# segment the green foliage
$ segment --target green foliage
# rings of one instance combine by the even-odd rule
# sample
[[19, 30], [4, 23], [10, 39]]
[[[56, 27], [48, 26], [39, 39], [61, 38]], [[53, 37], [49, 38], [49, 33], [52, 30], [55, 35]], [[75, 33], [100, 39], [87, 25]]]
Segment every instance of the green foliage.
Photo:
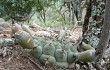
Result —
[[33, 7], [34, 7], [35, 3], [34, 0], [1, 0], [0, 3], [0, 17], [4, 18], [6, 20], [12, 19], [18, 21], [24, 21], [28, 18], [30, 17], [28, 17], [31, 12]]
[[[6, 20], [13, 20], [17, 22], [29, 20], [31, 24], [32, 23], [33, 23], [34, 20], [36, 22], [34, 23], [39, 23], [43, 25], [52, 26], [66, 25], [70, 23], [69, 18], [70, 13], [66, 5], [64, 4], [66, 3], [65, 0], [1, 0], [0, 3], [0, 17], [5, 19]], [[32, 21], [31, 19], [32, 17]]]
[[38, 24], [45, 26], [61, 26], [62, 25], [67, 26], [69, 22], [68, 18], [69, 14], [69, 13], [66, 7], [65, 6], [64, 0], [60, 0], [56, 1], [52, 1], [49, 6], [45, 6], [43, 10], [44, 11], [36, 12], [34, 16], [33, 16], [31, 21], [33, 21]]
[[39, 12], [43, 10], [45, 10], [43, 9], [51, 5], [52, 2], [56, 2], [58, 0], [1, 0], [0, 3], [0, 17], [5, 19], [6, 20], [11, 20], [9, 19], [13, 20], [12, 19], [16, 21], [26, 21], [27, 19], [31, 19], [30, 18], [33, 14], [33, 12], [38, 11]]

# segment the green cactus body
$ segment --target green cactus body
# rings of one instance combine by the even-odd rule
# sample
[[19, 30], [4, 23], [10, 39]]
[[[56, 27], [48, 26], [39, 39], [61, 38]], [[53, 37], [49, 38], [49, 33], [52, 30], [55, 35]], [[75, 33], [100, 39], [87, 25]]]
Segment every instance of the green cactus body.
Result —
[[24, 48], [28, 49], [32, 49], [34, 46], [34, 42], [32, 38], [27, 32], [23, 31], [22, 32], [18, 34], [15, 36], [17, 40], [16, 40], [18, 44], [22, 46]]
[[67, 59], [68, 63], [71, 63], [75, 61], [76, 60], [76, 56], [74, 52], [67, 52]]
[[56, 66], [58, 67], [67, 68], [68, 67], [68, 63], [66, 62], [56, 62]]
[[64, 35], [59, 35], [57, 39], [61, 41], [64, 37]]
[[32, 55], [38, 59], [41, 57], [42, 53], [42, 47], [41, 46], [37, 46], [35, 47], [34, 47], [32, 51]]
[[68, 43], [64, 42], [62, 42], [62, 49], [64, 49], [66, 51], [71, 51], [69, 45], [68, 47]]
[[31, 37], [32, 35], [32, 34], [29, 28], [29, 27], [26, 26], [28, 25], [23, 25], [22, 28], [23, 30], [30, 34]]
[[43, 38], [42, 37], [38, 39], [38, 45], [41, 45], [39, 46], [44, 47], [47, 43], [47, 41]]
[[61, 49], [56, 49], [55, 53], [55, 57], [57, 62], [67, 62], [67, 52], [65, 50]]
[[77, 54], [79, 62], [80, 61], [87, 62], [91, 62], [95, 60], [97, 56], [95, 54], [95, 50], [88, 50]]
[[60, 43], [59, 42], [55, 42], [54, 45], [55, 49], [61, 49], [62, 48]]
[[38, 44], [38, 40], [34, 39], [35, 44]]
[[44, 64], [55, 65], [56, 63], [56, 61], [54, 57], [50, 55], [48, 55], [42, 54], [40, 58], [41, 63]]
[[94, 49], [90, 44], [85, 44], [87, 43], [82, 42], [82, 48], [85, 50], [93, 50], [91, 49], [95, 50]]
[[51, 43], [48, 44], [43, 47], [43, 54], [54, 56], [55, 48], [53, 44]]
[[67, 46], [69, 46], [72, 52], [77, 53], [78, 52], [76, 47], [71, 44], [73, 43], [71, 43]]
[[38, 40], [39, 40], [43, 37], [34, 36], [33, 35], [33, 39]]
[[70, 47], [68, 47], [68, 44], [64, 39], [61, 43], [62, 50], [63, 49], [66, 51], [70, 51]]

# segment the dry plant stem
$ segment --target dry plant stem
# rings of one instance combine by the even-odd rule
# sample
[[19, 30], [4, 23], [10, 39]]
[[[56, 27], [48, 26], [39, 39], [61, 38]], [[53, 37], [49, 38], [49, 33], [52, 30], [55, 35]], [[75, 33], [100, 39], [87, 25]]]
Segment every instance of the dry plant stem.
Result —
[[104, 70], [98, 62], [96, 62], [92, 64], [94, 67], [95, 68], [98, 70]]
[[27, 58], [34, 64], [41, 70], [46, 70], [42, 68], [42, 66], [41, 68], [39, 64], [35, 63], [32, 59], [27, 56], [23, 56]]
[[89, 28], [88, 26], [89, 24], [89, 19], [91, 16], [91, 0], [90, 1], [87, 5], [87, 10], [84, 21], [83, 28], [83, 34], [84, 36], [87, 32]]

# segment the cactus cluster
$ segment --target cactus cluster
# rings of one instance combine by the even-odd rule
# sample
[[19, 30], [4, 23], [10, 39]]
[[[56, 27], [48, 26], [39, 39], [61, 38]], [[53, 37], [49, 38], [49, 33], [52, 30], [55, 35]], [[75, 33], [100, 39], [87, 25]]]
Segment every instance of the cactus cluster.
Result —
[[28, 49], [32, 49], [31, 51], [32, 55], [38, 59], [42, 64], [47, 65], [51, 65], [59, 67], [63, 67], [67, 68], [69, 65], [70, 64], [74, 62], [76, 60], [86, 62], [91, 62], [95, 60], [96, 59], [95, 50], [91, 45], [84, 43], [82, 43], [82, 48], [86, 51], [82, 52], [78, 52], [77, 50], [77, 46], [76, 48], [73, 43], [72, 43], [67, 39], [65, 35], [59, 35], [51, 37], [52, 36], [48, 37], [42, 36], [43, 37], [33, 36], [35, 37], [29, 36], [31, 35], [27, 32], [22, 30], [22, 28], [20, 28], [19, 30], [18, 26], [15, 26], [16, 30], [18, 28], [18, 30], [15, 31], [15, 36], [17, 43], [23, 47], [24, 48]]
[[82, 44], [82, 48], [86, 51], [82, 52], [78, 52], [77, 50], [77, 46], [76, 48], [73, 43], [72, 43], [67, 39], [66, 38], [66, 37], [61, 35], [61, 36], [59, 35], [55, 37], [36, 37], [38, 36], [34, 37], [34, 39], [35, 45], [33, 49], [32, 48], [32, 52], [33, 56], [40, 60], [40, 61], [42, 64], [46, 64], [53, 65], [59, 67], [63, 67], [67, 68], [69, 65], [70, 64], [74, 62], [76, 60], [86, 62], [91, 62], [95, 60], [96, 59], [95, 50], [92, 46], [83, 42]]
[[16, 24], [13, 25], [12, 30], [13, 34], [15, 35], [16, 41], [16, 42], [24, 48], [31, 49], [34, 47], [34, 41], [32, 37], [28, 32], [27, 30], [27, 32], [24, 30], [23, 29], [21, 26], [22, 25], [20, 25], [16, 23]]
[[76, 60], [76, 55], [74, 54], [78, 52], [77, 49], [73, 44], [74, 43], [68, 42], [70, 41], [64, 38], [66, 37], [62, 36], [58, 36], [56, 37], [47, 37], [49, 38], [45, 37], [35, 37], [34, 40], [35, 44], [36, 44], [33, 49], [32, 52], [33, 56], [34, 56], [38, 59], [39, 59], [42, 64], [46, 64], [53, 65], [60, 67], [68, 67], [68, 65]]

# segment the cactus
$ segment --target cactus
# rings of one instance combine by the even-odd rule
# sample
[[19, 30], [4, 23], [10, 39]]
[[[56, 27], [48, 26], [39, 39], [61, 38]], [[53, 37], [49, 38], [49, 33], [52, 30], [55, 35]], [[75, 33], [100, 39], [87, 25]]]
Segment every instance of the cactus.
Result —
[[55, 65], [56, 63], [56, 61], [54, 57], [50, 55], [48, 55], [42, 54], [40, 58], [41, 63], [44, 64]]
[[78, 52], [76, 47], [71, 43], [67, 46], [70, 47], [71, 51], [75, 53], [77, 53]]
[[32, 35], [32, 34], [28, 26], [26, 25], [22, 25], [22, 29], [28, 33], [30, 34], [31, 37]]
[[15, 35], [17, 43], [23, 47], [24, 48], [28, 49], [32, 49], [34, 46], [34, 42], [32, 38], [27, 32], [23, 31], [21, 31], [21, 32]]
[[87, 62], [91, 62], [95, 60], [96, 59], [95, 50], [89, 50], [79, 53], [77, 53], [77, 57], [79, 58], [76, 58], [80, 61]]
[[69, 64], [66, 62], [56, 62], [55, 66], [56, 65], [58, 67], [67, 68]]
[[38, 44], [38, 40], [34, 39], [34, 43], [37, 45]]
[[70, 64], [75, 61], [77, 56], [76, 55], [74, 52], [67, 52], [67, 60], [69, 64], [70, 62]]
[[60, 43], [59, 42], [55, 42], [54, 45], [55, 49], [61, 49], [62, 48]]
[[64, 49], [66, 51], [71, 51], [69, 46], [67, 44], [63, 46], [62, 45], [62, 49]]
[[90, 44], [85, 44], [87, 43], [82, 42], [82, 48], [85, 50], [93, 50], [91, 49], [95, 50], [94, 49]]
[[43, 54], [54, 56], [55, 48], [52, 43], [50, 43], [46, 45], [43, 47]]
[[[96, 58], [95, 51], [89, 44], [89, 48], [87, 44], [83, 43], [83, 48], [86, 50], [88, 50], [83, 52], [78, 52], [77, 49], [78, 48], [74, 46], [73, 43], [72, 43], [65, 39], [65, 37], [61, 36], [57, 36], [57, 38], [47, 37], [36, 37], [35, 35], [34, 40], [34, 44], [33, 41], [32, 37], [29, 35], [30, 34], [24, 31], [20, 31], [22, 32], [18, 32], [18, 34], [16, 36], [18, 42], [21, 46], [25, 48], [32, 49], [32, 52], [31, 50], [32, 55], [38, 59], [39, 59], [42, 64], [47, 64], [59, 67], [63, 67], [67, 68], [69, 65], [70, 64], [74, 62], [76, 60], [86, 62], [91, 62], [95, 60]], [[30, 37], [30, 40], [27, 44], [27, 42]]]
[[46, 39], [45, 39], [41, 37], [41, 38], [38, 39], [38, 45], [42, 46], [43, 48], [47, 43]]
[[36, 46], [36, 48], [35, 46], [31, 52], [35, 58], [36, 57], [38, 59], [41, 57], [42, 53], [42, 47], [40, 46]]
[[61, 45], [62, 49], [66, 51], [70, 51], [70, 47], [68, 47], [69, 42], [64, 39], [61, 40]]
[[67, 52], [65, 50], [61, 49], [57, 49], [55, 52], [55, 57], [57, 62], [67, 62]]

